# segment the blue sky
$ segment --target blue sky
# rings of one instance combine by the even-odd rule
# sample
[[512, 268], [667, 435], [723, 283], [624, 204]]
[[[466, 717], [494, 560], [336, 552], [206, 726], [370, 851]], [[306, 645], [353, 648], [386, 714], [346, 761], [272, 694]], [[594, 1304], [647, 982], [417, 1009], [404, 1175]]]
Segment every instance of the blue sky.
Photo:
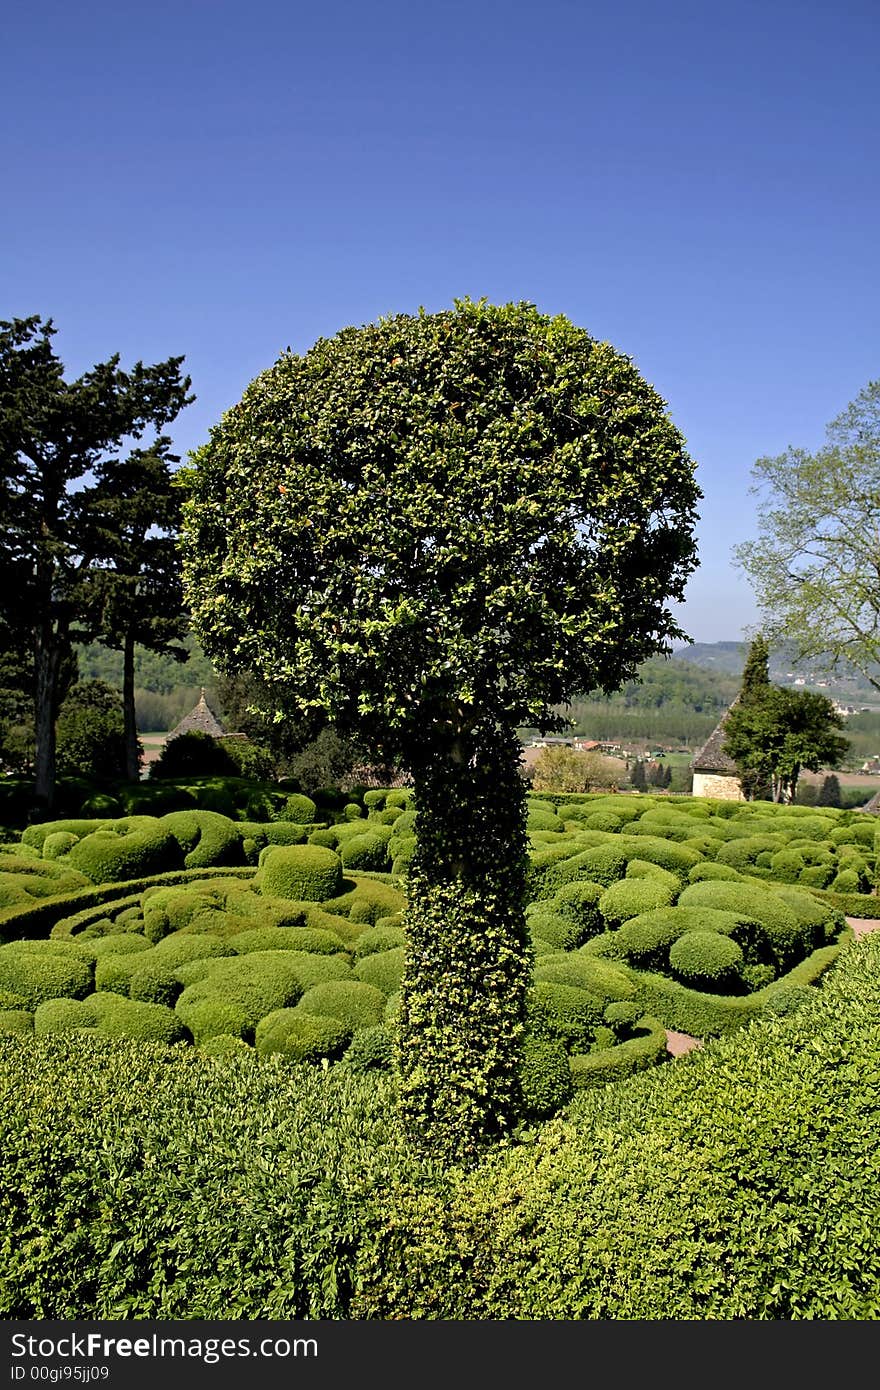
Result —
[[148, 6], [33, 1], [5, 9], [1, 68], [7, 116], [0, 151], [6, 210], [0, 229], [0, 319], [39, 313], [57, 323], [56, 347], [72, 375], [119, 350], [125, 365], [184, 353], [198, 399], [171, 428], [178, 452], [197, 446], [250, 380], [288, 346], [303, 352], [319, 337], [388, 313], [441, 309], [462, 295], [534, 302], [543, 312], [561, 313], [629, 355], [663, 396], [695, 459], [701, 489], [700, 564], [676, 616], [696, 641], [737, 640], [757, 617], [749, 584], [731, 564], [731, 545], [754, 534], [757, 503], [747, 490], [756, 457], [821, 444], [825, 426], [880, 370], [878, 343], [880, 12], [875, 0], [740, 0], [725, 7], [690, 0], [620, 3], [447, 0], [442, 6], [350, 0], [152, 3]]

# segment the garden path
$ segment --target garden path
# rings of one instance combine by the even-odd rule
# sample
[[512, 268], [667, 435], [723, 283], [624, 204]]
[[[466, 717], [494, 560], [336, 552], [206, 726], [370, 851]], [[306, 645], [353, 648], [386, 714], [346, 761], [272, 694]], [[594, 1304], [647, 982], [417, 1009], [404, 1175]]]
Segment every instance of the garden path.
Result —
[[[667, 1042], [667, 1052], [673, 1057], [685, 1055], [694, 1049], [704, 1046], [702, 1040], [683, 1033], [672, 1030], [666, 1030]], [[880, 920], [847, 917], [847, 922], [851, 926], [857, 940], [871, 932], [880, 929]]]

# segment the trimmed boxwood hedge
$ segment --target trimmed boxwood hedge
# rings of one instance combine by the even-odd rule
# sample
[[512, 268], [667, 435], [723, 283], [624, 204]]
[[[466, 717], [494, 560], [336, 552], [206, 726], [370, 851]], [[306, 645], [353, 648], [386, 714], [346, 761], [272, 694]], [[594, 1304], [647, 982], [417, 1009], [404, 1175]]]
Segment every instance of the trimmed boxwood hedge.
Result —
[[449, 1170], [412, 1156], [396, 1120], [393, 1074], [305, 1068], [271, 1056], [256, 1067], [248, 1050], [213, 1057], [182, 1049], [169, 1067], [167, 1050], [99, 1037], [11, 1037], [0, 1040], [0, 1223], [6, 1234], [0, 1316], [21, 1320], [114, 1319], [123, 1303], [129, 1319], [354, 1320], [869, 1321], [880, 1317], [880, 1249], [877, 1245], [880, 1059], [876, 1022], [880, 1009], [880, 933], [850, 947], [804, 1006], [614, 1085], [578, 1090], [562, 1115], [495, 1150], [474, 1171]]

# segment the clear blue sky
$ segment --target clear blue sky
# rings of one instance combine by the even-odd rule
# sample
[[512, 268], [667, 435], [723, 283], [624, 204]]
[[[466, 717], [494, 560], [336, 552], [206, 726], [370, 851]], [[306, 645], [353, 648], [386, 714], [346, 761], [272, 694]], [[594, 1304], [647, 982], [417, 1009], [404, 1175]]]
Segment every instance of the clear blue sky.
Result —
[[827, 423], [879, 372], [877, 251], [880, 244], [880, 7], [875, 0], [743, 0], [721, 7], [698, 0], [594, 4], [589, 0], [447, 0], [431, 7], [409, 0], [332, 0], [306, 5], [293, 0], [159, 0], [148, 5], [34, 0], [5, 8], [1, 64], [6, 114], [0, 154], [5, 210], [0, 229], [0, 319], [39, 313], [56, 321], [58, 350], [72, 376], [119, 350], [125, 365], [184, 353], [198, 399], [172, 427], [178, 453], [196, 447], [249, 381], [287, 346], [303, 352], [318, 338], [384, 314], [447, 307], [459, 296], [532, 301], [544, 312], [560, 312], [628, 354], [665, 399], [699, 467], [701, 563], [677, 616], [696, 641], [737, 640], [756, 617], [750, 586], [731, 566], [731, 545], [754, 533], [756, 501], [747, 494], [753, 461], [793, 444], [817, 448]]

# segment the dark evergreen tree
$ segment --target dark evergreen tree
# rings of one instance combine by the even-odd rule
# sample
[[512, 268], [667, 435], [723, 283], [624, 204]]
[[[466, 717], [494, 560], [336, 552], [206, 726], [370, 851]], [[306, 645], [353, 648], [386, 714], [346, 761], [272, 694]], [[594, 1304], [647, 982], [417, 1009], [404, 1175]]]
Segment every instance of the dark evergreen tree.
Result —
[[841, 808], [842, 802], [840, 781], [836, 775], [832, 773], [824, 777], [816, 797], [816, 805]]
[[53, 350], [54, 324], [37, 316], [0, 322], [0, 515], [5, 540], [0, 560], [0, 606], [10, 626], [28, 626], [34, 669], [35, 798], [38, 808], [49, 809], [54, 796], [56, 760], [55, 727], [65, 677], [76, 641], [90, 640], [94, 633], [94, 596], [89, 586], [94, 569], [107, 558], [106, 538], [96, 524], [95, 493], [103, 486], [96, 473], [148, 430], [161, 431], [189, 401], [189, 378], [181, 376], [181, 356], [146, 368], [140, 361], [128, 373], [120, 368], [117, 354], [70, 383], [64, 379], [64, 366]]

